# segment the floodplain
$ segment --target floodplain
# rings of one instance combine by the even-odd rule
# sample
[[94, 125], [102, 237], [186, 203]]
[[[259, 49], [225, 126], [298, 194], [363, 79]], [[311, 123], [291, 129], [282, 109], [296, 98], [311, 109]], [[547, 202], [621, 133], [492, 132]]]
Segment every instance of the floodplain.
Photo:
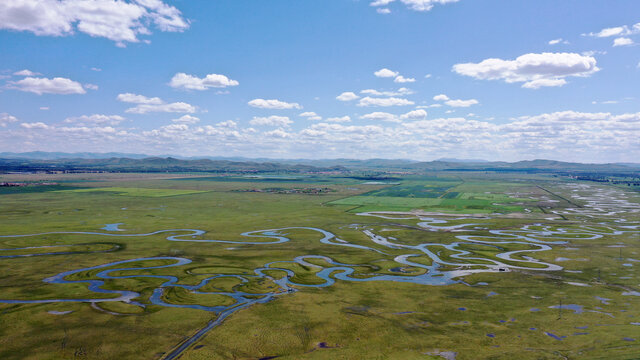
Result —
[[[561, 359], [637, 359], [640, 346], [640, 193], [625, 188], [542, 175], [450, 174], [398, 176], [378, 182], [347, 176], [196, 176], [189, 174], [167, 178], [141, 175], [111, 176], [51, 175], [58, 185], [4, 191], [0, 206], [0, 359]], [[297, 189], [293, 191], [261, 191], [271, 189]]]

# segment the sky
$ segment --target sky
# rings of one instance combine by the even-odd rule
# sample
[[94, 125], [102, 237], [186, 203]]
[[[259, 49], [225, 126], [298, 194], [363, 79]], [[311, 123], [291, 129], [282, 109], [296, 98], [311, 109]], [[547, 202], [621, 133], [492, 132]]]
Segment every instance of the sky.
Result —
[[432, 160], [444, 157], [511, 161], [541, 159], [597, 163], [610, 162], [640, 162], [640, 4], [635, 0], [95, 0], [13, 0], [0, 2], [0, 152], [54, 151], [59, 152], [114, 152], [159, 155], [236, 157], [288, 159], [373, 158]]

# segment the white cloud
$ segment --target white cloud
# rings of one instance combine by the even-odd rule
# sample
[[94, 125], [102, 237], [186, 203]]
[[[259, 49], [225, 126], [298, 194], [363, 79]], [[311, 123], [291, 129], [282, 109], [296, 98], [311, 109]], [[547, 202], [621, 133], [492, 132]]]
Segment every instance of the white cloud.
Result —
[[427, 113], [425, 110], [419, 109], [418, 110], [414, 110], [404, 114], [400, 116], [401, 121], [402, 120], [423, 120], [427, 117]]
[[421, 105], [416, 107], [416, 108], [421, 109], [435, 108], [439, 108], [443, 106], [444, 105], [440, 104], [436, 103], [437, 104], [425, 105]]
[[258, 108], [267, 109], [303, 109], [298, 103], [289, 103], [282, 101], [274, 99], [267, 100], [263, 99], [254, 99], [248, 102], [249, 106]]
[[92, 84], [84, 84], [84, 86], [86, 89], [93, 90], [97, 90], [99, 89], [98, 85]]
[[293, 122], [288, 117], [284, 116], [277, 116], [273, 116], [265, 117], [254, 117], [249, 123], [255, 126], [264, 126], [285, 127], [289, 127]]
[[24, 128], [29, 129], [48, 129], [51, 127], [50, 126], [42, 122], [36, 122], [34, 123], [23, 123], [19, 124]]
[[123, 46], [127, 42], [140, 42], [139, 35], [147, 35], [151, 33], [147, 26], [152, 23], [161, 31], [176, 32], [186, 30], [190, 26], [177, 8], [166, 4], [160, 0], [137, 0], [133, 1], [119, 0], [13, 0], [0, 2], [0, 28], [18, 31], [28, 31], [40, 36], [67, 36], [73, 34], [76, 30], [92, 37], [103, 37], [116, 42], [118, 46]]
[[309, 120], [313, 121], [317, 121], [322, 119], [323, 118], [314, 112], [304, 112], [298, 115], [304, 117], [305, 117]]
[[352, 92], [344, 92], [335, 98], [337, 99], [337, 100], [345, 102], [352, 101], [360, 98], [359, 96]]
[[183, 113], [195, 113], [196, 109], [193, 105], [183, 102], [166, 103], [158, 97], [154, 97], [150, 98], [145, 96], [131, 93], [122, 93], [117, 96], [117, 100], [128, 103], [138, 104], [136, 107], [130, 108], [124, 111], [128, 113], [143, 114], [151, 112]]
[[583, 51], [581, 54], [585, 56], [603, 55], [606, 55], [607, 53], [607, 51], [590, 50], [588, 51]]
[[374, 75], [377, 77], [384, 78], [388, 78], [395, 77], [399, 75], [399, 73], [386, 68], [384, 68], [374, 72]]
[[27, 69], [25, 69], [13, 73], [13, 75], [20, 76], [34, 76], [41, 75], [40, 73], [34, 72]]
[[570, 43], [566, 40], [561, 39], [563, 38], [557, 38], [559, 39], [554, 39], [549, 41], [548, 44], [551, 45], [564, 44], [568, 44]]
[[404, 76], [400, 75], [394, 79], [395, 84], [396, 83], [412, 83], [416, 81], [415, 78], [405, 78]]
[[13, 116], [7, 113], [0, 113], [0, 127], [5, 127], [10, 123], [16, 122], [19, 120], [14, 116]]
[[[410, 9], [415, 11], [419, 11], [423, 12], [431, 10], [435, 4], [443, 4], [454, 3], [460, 0], [400, 0], [400, 2], [406, 5]], [[370, 3], [371, 6], [377, 7], [382, 6], [386, 6], [396, 1], [397, 0], [375, 0]]]
[[200, 120], [199, 118], [191, 115], [186, 114], [176, 119], [172, 119], [172, 122], [182, 124], [195, 124], [201, 121]]
[[176, 73], [172, 78], [168, 86], [175, 88], [180, 88], [192, 90], [206, 90], [210, 88], [222, 88], [239, 85], [238, 81], [230, 79], [227, 76], [218, 74], [208, 74], [203, 78], [199, 78], [195, 76], [184, 73]]
[[526, 83], [521, 87], [525, 88], [534, 89], [538, 89], [542, 87], [560, 87], [566, 84], [566, 80], [562, 79], [536, 79], [538, 80], [533, 80]]
[[634, 44], [634, 42], [632, 39], [624, 37], [622, 37], [614, 39], [613, 45], [614, 47], [621, 46], [629, 46]]
[[51, 109], [47, 106], [43, 106], [38, 109], [45, 111]]
[[584, 36], [588, 36], [601, 38], [616, 37], [613, 42], [613, 47], [622, 46], [626, 46], [633, 45], [634, 41], [627, 36], [640, 34], [640, 23], [636, 23], [635, 25], [630, 26], [626, 25], [607, 28], [605, 28], [598, 32], [594, 33], [582, 34]]
[[455, 100], [451, 100], [445, 101], [445, 104], [451, 107], [469, 107], [473, 105], [475, 105], [479, 103], [477, 99], [461, 100], [459, 99]]
[[628, 28], [625, 26], [621, 26], [619, 27], [615, 27], [602, 29], [600, 32], [593, 34], [594, 33], [589, 34], [592, 36], [599, 37], [607, 37], [624, 35], [628, 35]]
[[427, 79], [432, 77], [432, 74], [427, 74], [423, 77], [426, 78], [427, 78]]
[[103, 70], [101, 68], [93, 67], [91, 67], [92, 72], [93, 71], [100, 72]]
[[634, 34], [640, 33], [640, 23], [639, 23], [632, 26], [631, 29], [628, 25], [606, 28], [605, 28], [598, 32], [594, 33], [583, 34], [583, 36], [589, 36], [601, 38], [611, 37], [615, 36], [617, 37], [622, 36], [626, 36]]
[[350, 116], [343, 116], [341, 117], [334, 117], [328, 118], [324, 121], [338, 123], [350, 122], [351, 120]]
[[[479, 101], [475, 99], [464, 100], [458, 99], [452, 99], [448, 96], [444, 94], [440, 94], [433, 97], [433, 100], [438, 101], [443, 101], [447, 105], [451, 107], [468, 107], [479, 103]], [[426, 106], [426, 108], [431, 107], [438, 107], [442, 105], [438, 104], [434, 104], [432, 105]]]
[[135, 107], [127, 109], [125, 112], [130, 113], [141, 114], [145, 114], [151, 112], [183, 113], [195, 113], [196, 109], [193, 105], [183, 102], [173, 102], [175, 103], [161, 104], [140, 104]]
[[286, 138], [290, 138], [292, 135], [283, 129], [281, 128], [279, 128], [274, 130], [263, 133], [268, 137], [282, 138], [282, 139]]
[[117, 100], [123, 102], [139, 104], [162, 104], [163, 102], [159, 97], [155, 97], [151, 98], [141, 95], [130, 93], [122, 93], [117, 96]]
[[64, 95], [73, 94], [83, 94], [87, 93], [81, 83], [65, 78], [57, 77], [51, 79], [45, 78], [26, 77], [26, 78], [16, 81], [10, 81], [8, 87], [19, 91], [30, 92], [40, 95], [45, 94], [60, 94]]
[[385, 6], [395, 1], [396, 0], [376, 0], [372, 2], [371, 1], [370, 6], [378, 7], [376, 6]]
[[373, 89], [369, 89], [361, 90], [360, 93], [373, 96], [385, 96], [389, 97], [403, 95], [410, 95], [414, 93], [412, 90], [404, 87], [402, 87], [395, 91], [380, 91]]
[[391, 10], [387, 8], [379, 8], [375, 11], [377, 11], [377, 13], [382, 14], [390, 14], [391, 12]]
[[360, 116], [361, 119], [375, 121], [381, 121], [399, 123], [403, 120], [421, 120], [425, 119], [427, 115], [426, 111], [421, 109], [417, 109], [406, 113], [399, 116], [397, 115], [385, 112], [374, 112]]
[[395, 114], [393, 114], [385, 112], [373, 112], [371, 113], [360, 116], [361, 119], [376, 121], [398, 122], [401, 122]]
[[[531, 53], [520, 56], [514, 60], [505, 60], [493, 58], [484, 60], [479, 63], [466, 63], [454, 65], [453, 70], [459, 74], [483, 80], [502, 80], [508, 83], [524, 82], [523, 88], [535, 88], [549, 84], [553, 86], [560, 86], [560, 81], [568, 77], [587, 77], [599, 70], [595, 58], [574, 53]], [[550, 82], [543, 82], [539, 80], [555, 80]]]
[[568, 111], [519, 117], [497, 125], [489, 119], [470, 119], [471, 115], [466, 117], [424, 118], [420, 119], [410, 111], [404, 114], [408, 121], [399, 120], [403, 116], [386, 113], [363, 115], [363, 119], [393, 121], [359, 125], [326, 122], [314, 123], [297, 131], [284, 127], [279, 127], [266, 132], [256, 130], [251, 127], [240, 127], [232, 121], [203, 126], [173, 124], [150, 130], [128, 130], [118, 126], [61, 126], [39, 122], [25, 123], [0, 133], [0, 143], [15, 151], [43, 150], [53, 148], [63, 151], [108, 151], [115, 147], [121, 151], [153, 153], [180, 153], [194, 155], [216, 153], [243, 156], [255, 156], [255, 149], [259, 147], [261, 157], [290, 157], [294, 155], [307, 158], [335, 158], [347, 155], [356, 158], [386, 157], [427, 159], [446, 156], [455, 157], [468, 157], [478, 153], [494, 154], [490, 160], [512, 160], [543, 158], [558, 159], [558, 154], [562, 154], [560, 160], [590, 162], [632, 162], [640, 156], [637, 134], [640, 130], [640, 113], [587, 113]]
[[65, 123], [77, 123], [81, 125], [117, 125], [124, 121], [125, 119], [124, 117], [117, 115], [112, 115], [95, 114], [91, 115], [84, 115], [76, 117], [69, 117], [64, 120]]
[[368, 96], [361, 99], [360, 100], [357, 106], [363, 107], [374, 106], [384, 107], [395, 106], [400, 106], [413, 105], [414, 102], [406, 99], [393, 97], [385, 98], [373, 98]]

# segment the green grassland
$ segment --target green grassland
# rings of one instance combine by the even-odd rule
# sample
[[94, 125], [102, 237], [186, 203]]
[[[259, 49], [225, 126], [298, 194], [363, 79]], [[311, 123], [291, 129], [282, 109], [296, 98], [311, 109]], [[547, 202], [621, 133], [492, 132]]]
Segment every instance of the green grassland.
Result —
[[59, 190], [62, 191], [66, 191], [79, 193], [92, 192], [112, 192], [118, 195], [128, 196], [153, 197], [160, 197], [175, 196], [195, 194], [203, 192], [203, 191], [196, 190], [163, 189], [137, 188], [112, 187], [103, 187], [99, 188], [78, 189], [70, 190]]
[[[464, 283], [439, 286], [384, 281], [368, 282], [338, 281], [328, 288], [301, 287], [274, 300], [235, 312], [184, 353], [180, 359], [437, 359], [440, 351], [456, 352], [459, 359], [637, 359], [640, 348], [640, 314], [640, 296], [624, 296], [624, 292], [640, 290], [640, 263], [628, 259], [640, 259], [640, 239], [636, 233], [615, 234], [605, 228], [615, 217], [582, 217], [568, 213], [549, 221], [552, 212], [585, 204], [571, 197], [570, 182], [540, 175], [494, 178], [489, 175], [454, 174], [447, 177], [406, 177], [397, 185], [366, 185], [362, 179], [321, 177], [286, 180], [275, 177], [258, 178], [190, 177], [163, 179], [140, 176], [92, 178], [88, 181], [69, 181], [45, 191], [17, 191], [0, 194], [0, 235], [52, 232], [100, 232], [104, 224], [121, 223], [119, 235], [148, 233], [165, 229], [200, 229], [208, 232], [193, 239], [220, 239], [243, 242], [242, 232], [288, 227], [313, 227], [326, 230], [353, 244], [373, 247], [384, 253], [321, 244], [319, 233], [298, 228], [285, 231], [291, 242], [267, 245], [179, 242], [165, 240], [170, 234], [112, 237], [84, 234], [51, 234], [0, 239], [0, 255], [37, 254], [37, 250], [16, 248], [40, 246], [60, 246], [50, 251], [61, 254], [0, 259], [0, 299], [105, 298], [88, 290], [86, 284], [46, 284], [43, 279], [66, 271], [145, 257], [173, 256], [190, 259], [192, 263], [177, 267], [120, 271], [111, 275], [158, 275], [178, 277], [180, 284], [196, 285], [211, 274], [248, 275], [270, 261], [293, 271], [298, 284], [319, 284], [318, 268], [286, 262], [300, 255], [325, 255], [340, 263], [357, 264], [353, 278], [398, 274], [391, 270], [400, 266], [394, 259], [408, 250], [386, 248], [373, 243], [362, 231], [363, 227], [407, 245], [458, 243], [457, 235], [488, 235], [487, 229], [517, 230], [525, 225], [566, 229], [566, 243], [549, 246], [551, 250], [525, 254], [538, 260], [561, 265], [566, 271], [520, 271], [480, 273], [464, 277]], [[139, 291], [142, 307], [123, 302], [16, 304], [0, 303], [0, 359], [159, 359], [217, 316], [201, 310], [153, 305], [148, 299], [163, 279], [135, 278], [106, 280], [103, 289]], [[474, 223], [469, 232], [427, 231], [417, 226], [416, 218], [386, 219], [356, 215], [365, 211], [415, 211], [450, 213], [448, 225]], [[201, 290], [211, 292], [238, 289], [259, 296], [277, 287], [270, 279], [255, 279], [243, 284], [235, 278], [218, 278]], [[194, 293], [174, 287], [163, 295], [167, 302], [213, 306], [230, 304], [230, 297]], [[461, 246], [470, 256], [496, 260], [499, 252], [532, 249], [528, 244], [501, 244], [496, 247], [467, 242]], [[321, 187], [335, 190], [324, 194], [283, 194], [237, 191], [251, 189]], [[580, 228], [591, 223], [606, 235], [595, 239], [580, 234]], [[98, 269], [72, 274], [67, 280], [95, 280]], [[560, 303], [583, 305], [582, 313], [550, 308]], [[446, 261], [457, 262], [449, 250], [429, 246]], [[490, 218], [459, 219], [460, 214], [487, 214]], [[433, 265], [429, 256], [411, 258], [415, 263]], [[638, 213], [624, 214], [629, 224], [640, 221]], [[422, 274], [424, 269], [405, 266], [408, 275]], [[627, 201], [640, 203], [637, 193], [628, 193]], [[285, 274], [275, 269], [269, 273], [277, 280]], [[315, 259], [311, 263], [328, 268], [326, 261]], [[155, 260], [144, 265], [162, 265], [170, 262]], [[559, 341], [544, 332], [566, 337]], [[604, 190], [610, 186], [590, 184]]]

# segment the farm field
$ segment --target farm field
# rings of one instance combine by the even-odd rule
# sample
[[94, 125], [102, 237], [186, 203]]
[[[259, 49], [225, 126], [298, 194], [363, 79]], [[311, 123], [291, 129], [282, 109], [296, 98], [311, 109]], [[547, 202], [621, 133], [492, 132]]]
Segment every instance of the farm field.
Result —
[[[623, 188], [536, 175], [519, 175], [506, 178], [490, 175], [409, 176], [384, 183], [348, 177], [232, 177], [183, 175], [172, 178], [125, 174], [118, 176], [54, 179], [59, 185], [13, 189], [0, 195], [0, 359], [397, 359], [638, 359], [640, 344], [640, 193]], [[330, 188], [322, 193], [277, 193], [252, 190]]]

